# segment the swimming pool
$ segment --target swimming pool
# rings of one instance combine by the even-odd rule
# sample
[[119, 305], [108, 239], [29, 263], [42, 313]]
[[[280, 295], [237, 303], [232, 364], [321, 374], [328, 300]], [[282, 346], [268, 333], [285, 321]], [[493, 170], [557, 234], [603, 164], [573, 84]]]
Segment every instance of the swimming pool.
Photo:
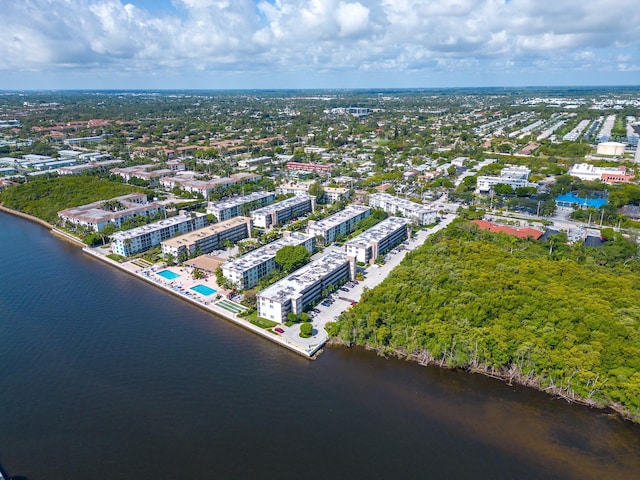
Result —
[[179, 277], [180, 277], [180, 275], [173, 272], [174, 271], [168, 270], [163, 270], [155, 273], [158, 273], [156, 274], [168, 280], [173, 280]]
[[209, 287], [205, 285], [200, 284], [190, 288], [193, 290], [198, 293], [199, 293], [204, 296], [208, 296], [213, 294], [216, 293], [216, 290]]

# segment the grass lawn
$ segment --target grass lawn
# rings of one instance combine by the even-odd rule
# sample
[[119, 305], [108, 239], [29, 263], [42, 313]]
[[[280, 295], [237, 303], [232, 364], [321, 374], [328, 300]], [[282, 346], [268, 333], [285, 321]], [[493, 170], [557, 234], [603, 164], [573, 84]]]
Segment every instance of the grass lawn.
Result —
[[117, 262], [121, 262], [124, 257], [121, 256], [117, 254], [112, 254], [114, 253], [106, 255], [107, 257], [108, 258], [112, 260]]
[[257, 311], [253, 312], [253, 313], [246, 317], [251, 323], [259, 327], [264, 329], [271, 328], [279, 324], [278, 322], [272, 321], [267, 319], [261, 318], [257, 316]]

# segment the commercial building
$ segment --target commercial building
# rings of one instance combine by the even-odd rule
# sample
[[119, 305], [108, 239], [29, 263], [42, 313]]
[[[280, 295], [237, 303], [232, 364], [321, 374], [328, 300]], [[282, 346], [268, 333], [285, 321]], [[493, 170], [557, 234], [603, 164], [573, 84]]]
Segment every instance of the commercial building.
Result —
[[238, 258], [229, 260], [222, 265], [222, 270], [223, 276], [233, 283], [240, 289], [246, 289], [254, 287], [262, 278], [268, 275], [275, 270], [277, 265], [275, 259], [277, 252], [282, 248], [286, 246], [303, 246], [312, 254], [314, 253], [315, 243], [315, 238], [299, 232], [293, 232], [289, 236], [281, 238], [264, 246], [250, 252]]
[[276, 196], [274, 192], [255, 192], [248, 195], [230, 198], [216, 202], [210, 202], [207, 207], [206, 212], [215, 216], [218, 221], [223, 221], [237, 216], [246, 215], [251, 211], [268, 205], [275, 201]]
[[296, 271], [257, 294], [258, 316], [267, 319], [279, 322], [286, 322], [289, 311], [299, 315], [310, 305], [320, 299], [324, 291], [331, 286], [337, 286], [349, 280], [353, 274], [352, 263], [344, 252], [334, 251], [324, 255]]
[[369, 205], [374, 208], [378, 208], [392, 215], [399, 215], [411, 219], [420, 225], [427, 225], [435, 223], [437, 218], [437, 211], [429, 207], [398, 197], [383, 193], [377, 193], [369, 195]]
[[398, 217], [389, 217], [361, 234], [345, 243], [345, 250], [348, 256], [354, 257], [357, 262], [368, 263], [372, 263], [377, 259], [379, 255], [383, 255], [408, 238], [410, 220]]
[[284, 223], [299, 216], [304, 215], [315, 210], [315, 197], [307, 195], [298, 195], [271, 205], [254, 210], [251, 214], [254, 226], [260, 228], [270, 228]]
[[489, 192], [494, 185], [501, 184], [508, 185], [514, 189], [524, 187], [536, 187], [537, 185], [528, 181], [529, 176], [531, 172], [529, 168], [522, 166], [507, 166], [501, 170], [500, 176], [479, 176], [477, 179], [477, 191], [481, 193]]
[[251, 231], [251, 219], [247, 217], [234, 217], [234, 218], [218, 223], [213, 224], [186, 234], [168, 239], [161, 242], [162, 253], [166, 256], [170, 255], [176, 258], [185, 253], [192, 258], [198, 250], [203, 254], [208, 253], [216, 249], [221, 248], [226, 241], [235, 242], [242, 239], [250, 237]]
[[590, 207], [593, 208], [598, 209], [607, 204], [607, 200], [603, 198], [588, 198], [580, 197], [572, 193], [568, 193], [557, 196], [553, 199], [558, 207], [572, 208], [577, 207], [585, 209]]
[[135, 193], [103, 201], [94, 202], [86, 205], [69, 208], [58, 212], [58, 215], [62, 221], [69, 222], [75, 225], [86, 227], [95, 231], [100, 231], [110, 224], [119, 229], [125, 220], [141, 216], [145, 216], [149, 217], [165, 211], [164, 205], [154, 202], [148, 202], [145, 194], [139, 193]]
[[205, 213], [196, 213], [192, 216], [182, 211], [177, 216], [169, 218], [121, 232], [115, 232], [111, 237], [111, 251], [116, 254], [125, 256], [134, 255], [159, 245], [164, 240], [166, 240], [180, 233], [186, 233], [207, 226], [209, 222]]
[[612, 167], [596, 167], [590, 164], [583, 163], [573, 165], [571, 169], [568, 172], [569, 175], [588, 181], [594, 181], [599, 180], [608, 184], [619, 183], [628, 183], [633, 176], [626, 173], [626, 166]]
[[345, 236], [352, 232], [358, 222], [370, 216], [371, 212], [371, 208], [366, 206], [356, 205], [351, 205], [331, 216], [319, 221], [309, 221], [307, 229], [307, 233], [315, 237], [323, 237], [325, 245], [328, 245], [336, 240], [337, 236]]

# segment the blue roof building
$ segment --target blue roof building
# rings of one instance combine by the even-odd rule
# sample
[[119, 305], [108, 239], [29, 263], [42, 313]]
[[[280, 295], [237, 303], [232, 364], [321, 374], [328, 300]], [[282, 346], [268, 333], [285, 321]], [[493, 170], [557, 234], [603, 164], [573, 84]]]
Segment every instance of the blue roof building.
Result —
[[604, 205], [608, 203], [606, 199], [600, 198], [586, 198], [580, 197], [572, 193], [560, 195], [554, 199], [558, 207], [572, 207], [577, 204], [582, 208], [594, 208], [599, 209]]

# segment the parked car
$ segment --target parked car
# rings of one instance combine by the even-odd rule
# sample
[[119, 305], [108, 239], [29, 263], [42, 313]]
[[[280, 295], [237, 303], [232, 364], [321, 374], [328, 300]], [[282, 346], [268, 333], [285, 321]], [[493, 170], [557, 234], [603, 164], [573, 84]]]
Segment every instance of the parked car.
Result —
[[339, 289], [345, 292], [349, 292], [349, 289], [345, 287], [343, 287], [341, 288]]
[[284, 330], [282, 328], [278, 327], [274, 328], [274, 331], [280, 334], [284, 333]]

